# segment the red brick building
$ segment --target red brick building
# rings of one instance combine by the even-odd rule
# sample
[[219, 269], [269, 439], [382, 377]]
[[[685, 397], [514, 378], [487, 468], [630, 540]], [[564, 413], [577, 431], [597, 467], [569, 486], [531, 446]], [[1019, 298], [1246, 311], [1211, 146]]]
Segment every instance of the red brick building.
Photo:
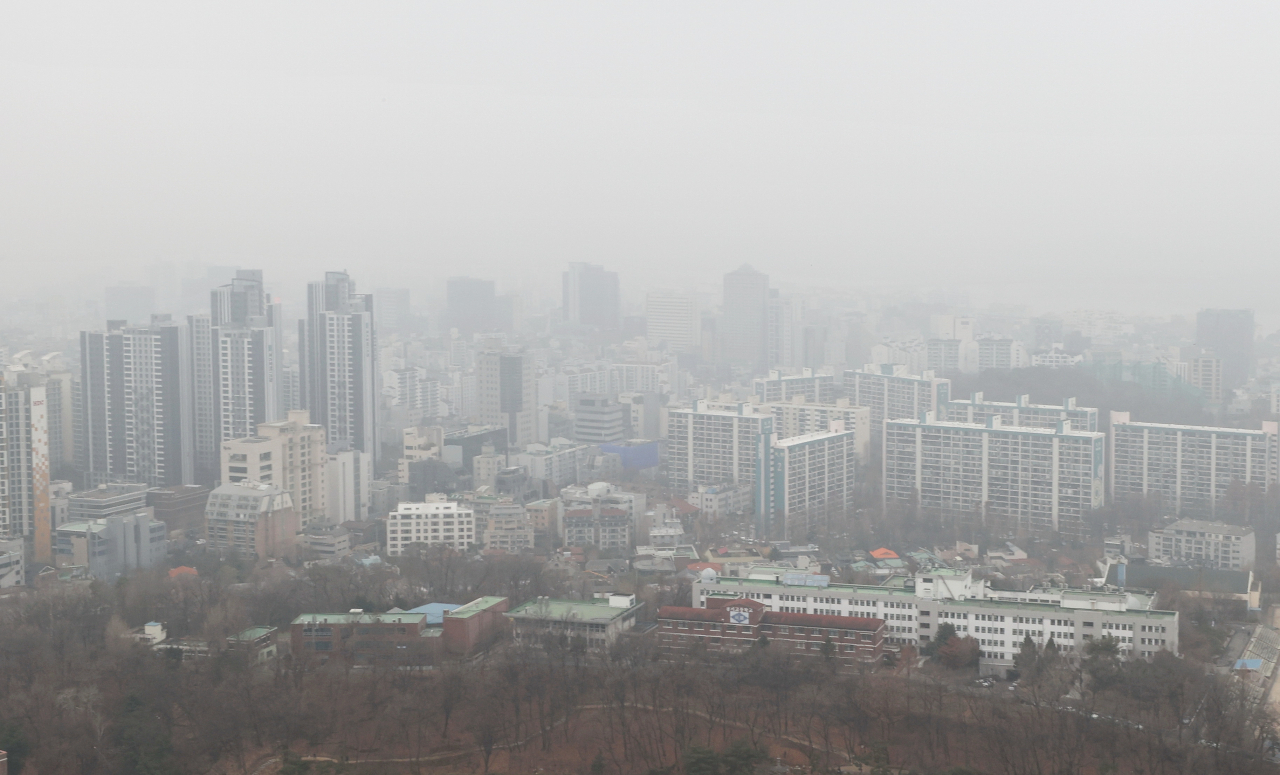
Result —
[[884, 654], [885, 623], [884, 619], [767, 611], [763, 603], [749, 599], [720, 599], [708, 598], [706, 609], [668, 606], [659, 609], [657, 634], [660, 647], [676, 653], [701, 645], [709, 652], [743, 652], [764, 637], [771, 648], [800, 656], [820, 657], [827, 653], [844, 665], [878, 662]]
[[430, 665], [437, 661], [441, 638], [439, 629], [426, 627], [427, 614], [406, 612], [381, 614], [354, 611], [344, 614], [303, 614], [292, 622], [290, 634], [291, 650], [295, 659], [326, 661], [334, 656], [345, 658], [356, 664]]
[[443, 637], [445, 648], [449, 653], [466, 655], [477, 649], [487, 646], [507, 634], [510, 628], [510, 620], [504, 615], [509, 609], [509, 600], [504, 597], [482, 597], [460, 607], [443, 612]]

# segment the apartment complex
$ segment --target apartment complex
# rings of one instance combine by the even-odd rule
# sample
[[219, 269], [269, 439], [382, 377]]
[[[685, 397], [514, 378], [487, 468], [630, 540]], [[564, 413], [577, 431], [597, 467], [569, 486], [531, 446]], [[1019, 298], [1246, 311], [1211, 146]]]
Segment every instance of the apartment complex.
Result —
[[706, 577], [695, 580], [691, 598], [695, 608], [708, 608], [744, 598], [759, 602], [769, 611], [884, 620], [886, 643], [918, 645], [928, 643], [944, 622], [952, 624], [960, 636], [971, 636], [980, 642], [980, 672], [985, 675], [1004, 675], [1014, 667], [1014, 658], [1024, 637], [1029, 635], [1039, 648], [1052, 639], [1067, 660], [1079, 661], [1087, 641], [1109, 635], [1118, 640], [1122, 659], [1148, 659], [1161, 649], [1178, 654], [1178, 612], [1155, 609], [1155, 597], [1139, 590], [1107, 590], [1036, 587], [1024, 592], [993, 590], [983, 581], [973, 579], [971, 570], [943, 569], [923, 570], [897, 584], [875, 586], [831, 583], [826, 576], [780, 572], [772, 578]]
[[931, 370], [919, 375], [910, 374], [905, 366], [898, 364], [865, 365], [862, 370], [846, 370], [843, 375], [844, 393], [852, 405], [869, 407], [873, 441], [882, 438], [885, 421], [895, 419], [919, 418], [924, 412], [937, 411], [941, 405], [950, 399], [950, 380], [936, 377]]
[[1098, 411], [1094, 408], [1077, 407], [1075, 398], [1066, 398], [1061, 406], [1032, 404], [1029, 395], [1018, 395], [1012, 403], [985, 400], [982, 392], [976, 392], [968, 399], [949, 399], [940, 405], [938, 416], [943, 421], [985, 424], [990, 417], [1000, 417], [1004, 425], [1046, 428], [1056, 428], [1060, 421], [1069, 420], [1073, 429], [1088, 431], [1098, 431]]
[[855, 435], [855, 444], [860, 462], [868, 462], [870, 458], [871, 442], [871, 411], [869, 407], [853, 405], [847, 398], [840, 398], [831, 403], [813, 403], [802, 397], [797, 397], [788, 402], [762, 404], [757, 407], [757, 411], [770, 413], [775, 417], [774, 430], [779, 438], [785, 439], [797, 436], [828, 431], [836, 423]]
[[767, 378], [758, 378], [753, 381], [753, 391], [756, 401], [763, 404], [790, 402], [799, 397], [810, 403], [823, 404], [830, 404], [840, 397], [841, 386], [835, 376], [831, 375], [814, 374], [810, 368], [804, 368], [799, 375], [784, 376], [777, 370], [770, 371]]
[[756, 485], [763, 480], [771, 452], [770, 442], [775, 421], [772, 415], [757, 411], [750, 403], [736, 404], [736, 411], [708, 409], [705, 401], [699, 401], [691, 408], [673, 408], [668, 411], [667, 440], [667, 455], [670, 487], [677, 492], [690, 490], [700, 485], [743, 484]]
[[1278, 423], [1264, 421], [1260, 430], [1131, 422], [1129, 412], [1112, 412], [1110, 437], [1111, 451], [1111, 494], [1113, 499], [1129, 496], [1157, 496], [1176, 514], [1187, 512], [1208, 517], [1216, 512], [1219, 503], [1233, 487], [1254, 485], [1265, 489], [1276, 481], [1280, 455], [1278, 451]]
[[990, 417], [986, 425], [936, 421], [931, 411], [922, 419], [891, 420], [886, 423], [883, 468], [884, 503], [914, 504], [955, 516], [969, 515], [1001, 522], [1020, 529], [1059, 532], [1076, 536], [1084, 535], [1084, 514], [1103, 505], [1104, 434], [1073, 429], [1069, 421], [1062, 421], [1055, 429], [1005, 426], [998, 417]]
[[1189, 519], [1181, 519], [1162, 529], [1149, 532], [1148, 557], [1160, 558], [1173, 563], [1187, 563], [1224, 570], [1253, 570], [1256, 559], [1256, 546], [1253, 528]]
[[473, 509], [461, 507], [458, 503], [445, 500], [443, 496], [436, 496], [433, 500], [421, 503], [401, 503], [387, 519], [387, 548], [389, 556], [402, 556], [406, 548], [413, 544], [441, 545], [462, 551], [478, 540]]
[[854, 509], [854, 490], [857, 461], [857, 440], [855, 432], [838, 430], [771, 440], [770, 466], [763, 486], [759, 523], [767, 535], [785, 540], [803, 540], [825, 534], [830, 528], [844, 525]]
[[288, 492], [303, 527], [327, 521], [327, 498], [326, 467], [328, 462], [326, 432], [322, 426], [310, 422], [309, 411], [296, 410], [288, 412], [288, 420], [258, 424], [256, 436], [223, 442], [221, 454], [221, 482], [234, 483], [246, 480], [275, 485]]
[[373, 295], [355, 293], [355, 284], [346, 272], [326, 272], [324, 281], [308, 283], [307, 318], [299, 322], [299, 342], [303, 407], [307, 409], [311, 420], [324, 428], [328, 443], [348, 442], [356, 449], [376, 457], [379, 453], [376, 416], [381, 376], [376, 369], [378, 344], [374, 326]]

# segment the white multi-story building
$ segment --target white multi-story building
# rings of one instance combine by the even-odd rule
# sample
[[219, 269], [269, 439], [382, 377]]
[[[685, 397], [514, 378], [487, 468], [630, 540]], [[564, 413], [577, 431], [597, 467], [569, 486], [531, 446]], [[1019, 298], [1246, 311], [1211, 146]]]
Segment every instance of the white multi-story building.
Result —
[[840, 395], [840, 385], [836, 377], [832, 375], [814, 374], [811, 369], [804, 368], [799, 375], [784, 376], [777, 370], [770, 371], [768, 377], [755, 379], [753, 383], [753, 390], [756, 401], [763, 404], [789, 402], [799, 397], [810, 403], [823, 404], [833, 403]]
[[325, 428], [329, 443], [350, 442], [354, 448], [376, 457], [380, 453], [376, 418], [381, 376], [377, 368], [378, 343], [374, 325], [372, 294], [356, 294], [354, 281], [344, 272], [326, 272], [324, 281], [308, 283], [307, 319], [301, 322], [299, 347], [305, 407], [309, 410], [311, 420]]
[[536, 385], [532, 355], [520, 348], [506, 348], [501, 350], [489, 349], [478, 354], [476, 372], [478, 416], [482, 423], [505, 427], [508, 431], [508, 448], [521, 448], [536, 442], [537, 424]]
[[256, 436], [223, 442], [221, 457], [221, 480], [224, 484], [248, 480], [276, 485], [290, 493], [292, 503], [299, 516], [302, 528], [327, 521], [327, 500], [326, 467], [328, 462], [326, 436], [324, 427], [309, 422], [309, 413], [305, 410], [290, 411], [286, 421], [259, 424]]
[[1103, 473], [1105, 435], [1100, 433], [1074, 430], [1067, 420], [1054, 429], [1006, 426], [995, 416], [985, 425], [936, 421], [932, 412], [919, 420], [890, 420], [885, 424], [883, 490], [885, 503], [913, 504], [955, 515], [976, 515], [984, 519], [1002, 520], [1019, 529], [1060, 532], [1077, 536], [1084, 534], [1084, 515], [1104, 504]]
[[655, 363], [614, 363], [609, 368], [610, 380], [607, 393], [615, 394], [626, 392], [658, 393], [666, 392], [666, 379], [671, 370], [671, 364]]
[[444, 442], [444, 428], [440, 426], [421, 426], [402, 429], [402, 449], [398, 464], [398, 481], [403, 484], [409, 481], [409, 467], [411, 463], [429, 459], [441, 459]]
[[785, 439], [807, 434], [824, 432], [830, 429], [833, 423], [841, 423], [844, 430], [855, 434], [855, 446], [860, 462], [869, 461], [871, 445], [871, 408], [864, 406], [853, 406], [847, 398], [839, 398], [833, 403], [811, 403], [798, 397], [789, 402], [762, 404], [757, 409], [771, 413], [775, 419], [774, 429], [778, 438]]
[[689, 503], [707, 517], [719, 517], [747, 513], [753, 508], [755, 491], [752, 485], [744, 485], [726, 484], [722, 485], [698, 485], [691, 490], [687, 499]]
[[946, 568], [918, 572], [904, 584], [875, 586], [830, 583], [828, 576], [779, 572], [771, 578], [705, 576], [693, 582], [693, 607], [706, 608], [708, 598], [748, 598], [759, 601], [772, 611], [880, 618], [886, 621], [887, 643], [918, 645], [930, 642], [944, 622], [952, 624], [960, 636], [971, 636], [980, 642], [980, 672], [985, 675], [1004, 675], [1014, 667], [1014, 659], [1026, 635], [1041, 649], [1052, 639], [1065, 659], [1075, 662], [1081, 659], [1087, 642], [1107, 636], [1117, 639], [1122, 659], [1149, 659], [1160, 650], [1178, 654], [1178, 612], [1155, 609], [1155, 596], [1136, 590], [1090, 590], [1038, 587], [1022, 592], [991, 590], [985, 581], [974, 580], [971, 571]]
[[1210, 522], [1188, 519], [1181, 519], [1161, 529], [1149, 532], [1148, 557], [1162, 559], [1172, 562], [1188, 562], [1206, 567], [1227, 570], [1253, 570], [1256, 559], [1256, 546], [1253, 528], [1226, 524], [1221, 522]]
[[771, 447], [769, 443], [775, 421], [772, 415], [760, 412], [749, 403], [737, 404], [737, 411], [709, 409], [705, 401], [699, 401], [691, 408], [675, 408], [668, 411], [667, 434], [667, 456], [670, 488], [677, 491], [687, 491], [699, 485], [738, 484], [754, 485], [763, 479]]
[[1004, 370], [1030, 367], [1031, 363], [1024, 344], [1019, 340], [1004, 338], [995, 338], [981, 337], [976, 340], [978, 370], [1000, 369]]
[[648, 292], [646, 299], [646, 339], [674, 353], [693, 351], [700, 343], [701, 321], [695, 294], [657, 290]]
[[535, 444], [528, 445], [523, 453], [517, 453], [510, 456], [511, 465], [524, 467], [531, 479], [544, 480], [558, 486], [563, 486], [577, 483], [592, 454], [592, 446], [580, 444], [561, 438], [553, 438], [549, 445]]
[[918, 418], [925, 412], [938, 411], [940, 404], [950, 399], [950, 379], [936, 377], [932, 371], [926, 371], [918, 376], [908, 372], [905, 366], [889, 364], [864, 366], [862, 370], [848, 370], [844, 372], [844, 393], [852, 405], [870, 407], [873, 441], [882, 438], [885, 420]]
[[25, 542], [20, 538], [10, 539], [0, 538], [0, 590], [25, 585]]
[[401, 503], [393, 513], [389, 515], [387, 525], [387, 546], [389, 556], [402, 556], [406, 548], [413, 544], [421, 544], [430, 546], [441, 545], [462, 551], [476, 541], [475, 518], [472, 510], [447, 500], [441, 495], [427, 497], [434, 499], [421, 503]]
[[1269, 487], [1277, 480], [1279, 424], [1264, 421], [1260, 430], [1131, 422], [1128, 412], [1112, 412], [1110, 437], [1111, 451], [1111, 498], [1159, 495], [1175, 513], [1191, 512], [1211, 516], [1232, 487], [1247, 486]]
[[857, 465], [857, 439], [855, 433], [841, 429], [772, 440], [771, 458], [761, 522], [769, 536], [787, 540], [805, 540], [812, 536], [825, 534], [831, 527], [843, 524], [851, 518], [854, 504], [855, 473]]
[[391, 406], [403, 407], [409, 411], [411, 419], [417, 421], [430, 421], [440, 416], [441, 387], [439, 381], [427, 379], [426, 370], [420, 367], [408, 367], [383, 372], [383, 392]]
[[1096, 408], [1077, 407], [1075, 398], [1067, 398], [1061, 406], [1031, 404], [1029, 395], [1018, 395], [1013, 403], [984, 400], [983, 392], [976, 392], [968, 399], [951, 399], [941, 403], [938, 414], [939, 418], [946, 421], [985, 424], [990, 417], [999, 416], [1005, 425], [1047, 428], [1056, 428], [1060, 421], [1069, 420], [1074, 428], [1079, 430], [1094, 431], [1098, 430], [1098, 413]]
[[325, 483], [327, 488], [326, 501], [326, 523], [335, 526], [350, 521], [364, 521], [369, 515], [369, 511], [373, 470], [372, 456], [353, 448], [348, 442], [329, 445], [326, 451]]

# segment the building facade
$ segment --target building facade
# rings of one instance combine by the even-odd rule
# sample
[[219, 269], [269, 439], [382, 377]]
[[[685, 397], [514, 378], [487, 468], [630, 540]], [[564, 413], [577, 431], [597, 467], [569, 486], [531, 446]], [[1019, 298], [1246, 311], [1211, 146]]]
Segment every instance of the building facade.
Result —
[[776, 370], [770, 371], [767, 378], [758, 378], [753, 381], [753, 391], [756, 399], [760, 404], [787, 403], [801, 396], [807, 403], [822, 404], [832, 404], [840, 397], [841, 386], [836, 377], [832, 375], [814, 374], [810, 368], [804, 368], [799, 375], [784, 376]]
[[772, 403], [759, 405], [758, 410], [770, 412], [775, 418], [774, 429], [778, 437], [784, 439], [802, 435], [827, 431], [832, 427], [832, 423], [840, 423], [845, 431], [854, 433], [857, 452], [860, 462], [869, 462], [871, 451], [871, 411], [869, 407], [852, 405], [849, 399], [841, 398], [832, 403], [813, 403], [798, 398], [786, 403]]
[[932, 371], [926, 371], [920, 375], [910, 374], [905, 366], [894, 364], [866, 365], [860, 370], [845, 370], [843, 377], [845, 397], [854, 405], [869, 407], [873, 444], [883, 437], [886, 420], [918, 418], [925, 412], [938, 411], [940, 405], [950, 399], [951, 380], [936, 377]]
[[622, 634], [632, 629], [645, 603], [636, 601], [635, 595], [612, 594], [607, 597], [581, 601], [561, 600], [539, 597], [518, 606], [504, 615], [511, 620], [513, 637], [517, 644], [546, 647], [558, 645], [568, 647], [579, 644], [588, 650], [604, 650], [613, 645]]
[[[766, 479], [772, 449], [771, 442], [774, 431], [774, 416], [756, 410], [750, 403], [737, 404], [735, 411], [709, 409], [704, 401], [699, 401], [691, 408], [673, 408], [668, 411], [667, 448], [668, 484], [675, 492], [688, 491], [700, 485], [742, 484], [757, 487]], [[764, 501], [757, 491], [757, 502]]]
[[129, 571], [153, 567], [163, 562], [167, 552], [167, 530], [164, 523], [152, 519], [148, 510], [144, 509], [130, 514], [117, 514], [99, 519], [68, 522], [58, 527], [55, 533], [55, 567], [82, 567], [88, 575], [103, 581], [112, 581]]
[[785, 540], [802, 540], [825, 535], [833, 529], [840, 530], [849, 524], [854, 507], [855, 477], [858, 459], [856, 433], [848, 431], [837, 430], [771, 440], [772, 451], [767, 479], [761, 491], [764, 499], [759, 521], [768, 536]]
[[691, 352], [700, 345], [701, 321], [696, 296], [691, 293], [660, 291], [649, 291], [646, 297], [646, 338], [659, 347], [674, 353]]
[[308, 284], [307, 318], [299, 322], [299, 345], [304, 407], [309, 411], [311, 421], [324, 427], [328, 443], [349, 442], [355, 448], [376, 458], [379, 453], [376, 414], [380, 392], [380, 375], [377, 365], [377, 347], [372, 294], [355, 294], [355, 284], [345, 272], [327, 272], [323, 281]]
[[727, 364], [744, 368], [753, 373], [763, 373], [768, 367], [769, 277], [744, 264], [740, 269], [723, 275], [723, 313], [720, 330], [722, 356]]
[[289, 492], [293, 506], [300, 518], [302, 527], [325, 523], [327, 519], [327, 495], [326, 468], [328, 463], [326, 433], [322, 426], [311, 423], [307, 410], [293, 410], [284, 421], [259, 424], [255, 436], [223, 442], [221, 454], [221, 482], [234, 483], [246, 480], [275, 485]]
[[1104, 434], [1073, 429], [1067, 420], [1054, 429], [1006, 426], [995, 416], [985, 425], [936, 421], [931, 411], [922, 419], [891, 420], [886, 423], [883, 459], [883, 490], [885, 504], [896, 503], [936, 510], [946, 514], [1007, 523], [1010, 528], [1056, 532], [1082, 537], [1085, 514], [1104, 505]]
[[1278, 423], [1264, 421], [1260, 430], [1131, 422], [1128, 412], [1112, 412], [1110, 434], [1111, 456], [1111, 495], [1113, 500], [1127, 496], [1157, 496], [1176, 514], [1212, 516], [1233, 487], [1259, 487], [1265, 490], [1277, 480], [1278, 452]]
[[1148, 556], [1179, 564], [1187, 563], [1224, 570], [1254, 570], [1256, 558], [1256, 542], [1253, 528], [1226, 524], [1221, 522], [1210, 522], [1188, 519], [1181, 519], [1162, 529], [1149, 532]]
[[47, 380], [38, 374], [14, 372], [0, 375], [0, 539], [30, 538], [33, 542], [35, 561], [43, 563], [53, 563], [53, 520], [50, 489], [50, 427], [60, 427], [60, 417], [50, 417], [53, 406], [46, 385]]
[[507, 348], [500, 350], [487, 350], [478, 354], [476, 372], [478, 418], [481, 423], [504, 427], [507, 431], [506, 448], [522, 449], [537, 440], [537, 417], [536, 384], [532, 356], [521, 348]]
[[212, 548], [240, 552], [260, 559], [293, 557], [303, 528], [288, 491], [276, 485], [246, 480], [220, 485], [211, 492], [205, 509], [205, 536]]
[[1029, 395], [1018, 395], [1013, 403], [985, 400], [982, 392], [976, 392], [968, 399], [950, 399], [940, 405], [938, 416], [943, 421], [985, 424], [990, 417], [999, 416], [1005, 425], [1047, 428], [1056, 428], [1060, 421], [1067, 419], [1076, 430], [1098, 431], [1098, 413], [1096, 408], [1077, 407], [1075, 398], [1066, 398], [1061, 406], [1031, 404]]
[[442, 545], [457, 550], [464, 550], [478, 540], [474, 511], [438, 496], [436, 500], [420, 503], [401, 503], [387, 519], [387, 551], [390, 556], [403, 556], [406, 549], [413, 544], [432, 546]]

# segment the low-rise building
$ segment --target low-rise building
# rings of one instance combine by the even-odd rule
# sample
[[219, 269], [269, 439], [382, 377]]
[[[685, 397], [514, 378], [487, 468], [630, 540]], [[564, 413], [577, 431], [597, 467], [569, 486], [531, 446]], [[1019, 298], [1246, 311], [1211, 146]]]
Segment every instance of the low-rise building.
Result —
[[396, 511], [389, 516], [387, 522], [387, 551], [390, 556], [402, 556], [406, 548], [414, 543], [429, 546], [441, 545], [463, 551], [477, 540], [474, 510], [450, 501], [440, 494], [423, 503], [400, 503]]
[[753, 508], [754, 490], [751, 486], [738, 484], [727, 483], [718, 485], [699, 485], [692, 489], [687, 499], [688, 503], [707, 517], [715, 518], [746, 513]]
[[186, 484], [160, 488], [149, 489], [146, 493], [147, 505], [152, 508], [154, 518], [165, 523], [171, 532], [178, 530], [189, 531], [188, 535], [199, 534], [203, 525], [203, 518], [210, 492], [210, 488], [199, 485]]
[[517, 643], [539, 646], [560, 645], [566, 647], [580, 646], [592, 650], [604, 649], [613, 645], [621, 634], [635, 627], [636, 618], [645, 603], [636, 601], [635, 595], [611, 594], [606, 597], [583, 601], [561, 600], [540, 597], [525, 603], [505, 614], [512, 622], [513, 636]]
[[73, 566], [83, 567], [87, 574], [104, 581], [110, 581], [131, 570], [150, 568], [162, 562], [168, 551], [167, 529], [164, 523], [153, 519], [148, 508], [129, 514], [117, 514], [99, 519], [72, 521], [58, 527], [54, 534], [55, 564], [58, 568]]
[[1161, 529], [1149, 532], [1148, 557], [1175, 563], [1190, 563], [1223, 570], [1253, 570], [1256, 559], [1256, 546], [1253, 528], [1191, 519], [1181, 519]]
[[632, 518], [624, 510], [613, 508], [566, 508], [562, 518], [563, 531], [562, 540], [564, 545], [581, 547], [594, 546], [601, 549], [629, 549], [633, 541], [633, 527]]
[[227, 638], [226, 644], [228, 651], [245, 654], [250, 664], [261, 664], [275, 659], [278, 655], [277, 628], [268, 626], [254, 626]]
[[665, 651], [680, 652], [700, 647], [713, 652], [741, 652], [757, 644], [766, 644], [775, 649], [802, 656], [828, 658], [846, 666], [876, 662], [883, 657], [886, 628], [884, 619], [874, 618], [770, 611], [764, 603], [746, 598], [729, 599], [713, 598], [708, 600], [706, 608], [663, 606], [658, 613], [660, 647]]
[[484, 543], [486, 549], [503, 551], [517, 554], [526, 549], [532, 549], [534, 545], [534, 530], [532, 522], [523, 514], [491, 516], [484, 533]]
[[543, 535], [559, 535], [561, 531], [561, 502], [559, 498], [537, 500], [524, 505], [535, 533]]
[[300, 538], [301, 548], [318, 559], [339, 559], [350, 554], [352, 549], [351, 537], [349, 532], [342, 526], [314, 526], [304, 530]]
[[401, 612], [380, 614], [354, 610], [346, 613], [300, 615], [291, 624], [291, 652], [295, 659], [317, 659], [324, 661], [339, 656], [357, 664], [428, 665], [434, 661], [439, 650], [440, 631], [426, 628], [427, 614]]
[[25, 585], [25, 542], [21, 539], [12, 539], [6, 540], [0, 539], [0, 590]]
[[487, 647], [507, 634], [510, 628], [510, 621], [505, 615], [509, 609], [509, 600], [504, 597], [481, 597], [466, 604], [444, 611], [442, 617], [443, 635], [445, 647], [448, 653], [466, 655]]

